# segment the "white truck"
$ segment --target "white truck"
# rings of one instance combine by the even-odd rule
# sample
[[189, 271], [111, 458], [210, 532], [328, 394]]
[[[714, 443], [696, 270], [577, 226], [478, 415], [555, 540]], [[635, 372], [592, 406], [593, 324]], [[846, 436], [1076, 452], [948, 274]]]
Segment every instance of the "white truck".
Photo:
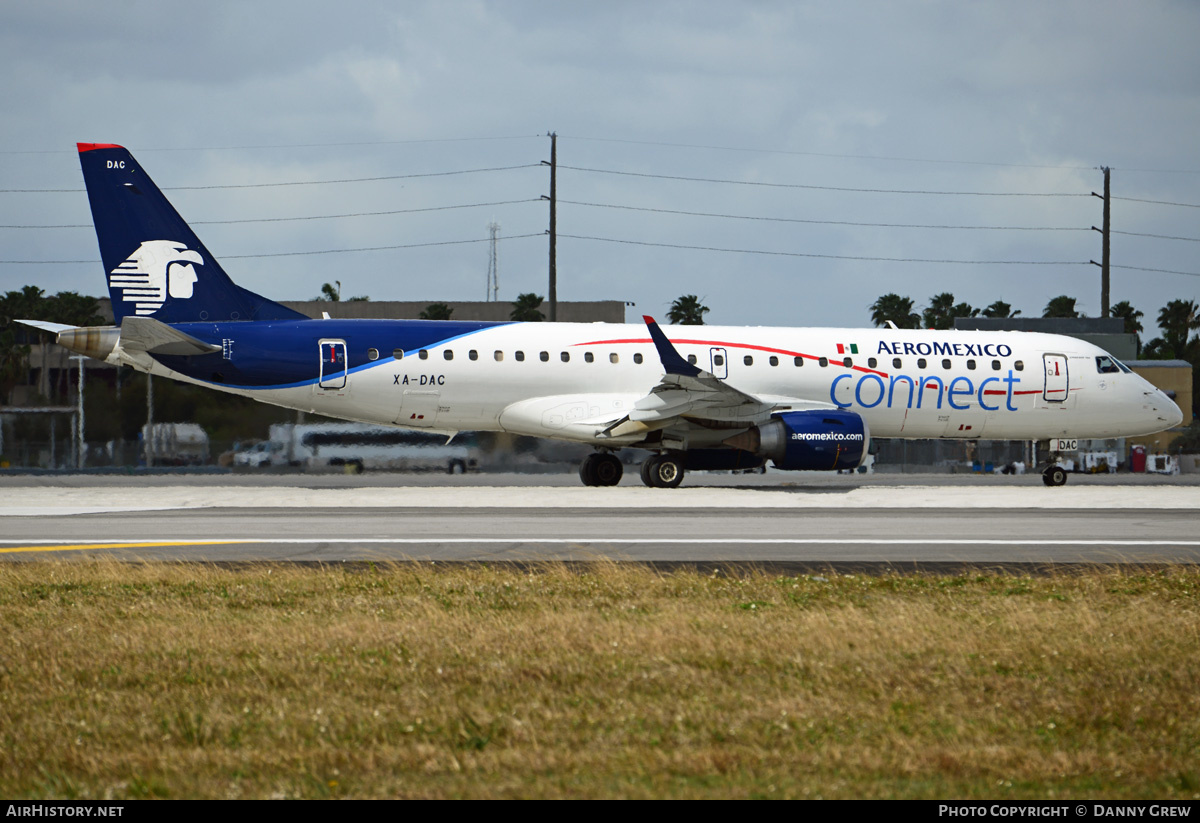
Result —
[[142, 458], [147, 466], [195, 466], [207, 463], [209, 455], [209, 439], [207, 434], [198, 423], [155, 423], [144, 425], [140, 434]]
[[337, 469], [358, 473], [367, 470], [396, 471], [447, 471], [451, 473], [464, 473], [478, 468], [477, 450], [469, 441], [470, 435], [463, 435], [448, 443], [445, 435], [357, 423], [342, 422], [306, 424], [271, 424], [269, 439], [233, 456], [233, 465], [241, 467], [295, 466], [314, 471]]

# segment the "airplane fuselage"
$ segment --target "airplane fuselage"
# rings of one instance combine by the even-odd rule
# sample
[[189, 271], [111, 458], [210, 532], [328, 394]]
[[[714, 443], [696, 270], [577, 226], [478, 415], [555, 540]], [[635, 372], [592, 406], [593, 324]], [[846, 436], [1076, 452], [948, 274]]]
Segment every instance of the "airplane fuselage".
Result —
[[[328, 320], [177, 324], [175, 329], [221, 347], [221, 352], [189, 357], [155, 355], [151, 371], [283, 406], [359, 421], [443, 431], [493, 430], [611, 445], [638, 445], [643, 437], [602, 438], [603, 424], [629, 410], [661, 380], [664, 370], [644, 325]], [[665, 330], [680, 355], [744, 392], [805, 408], [844, 408], [864, 417], [874, 437], [1030, 439], [1061, 437], [1100, 438], [1143, 434], [1176, 424], [1174, 403], [1142, 378], [1116, 366], [1103, 350], [1075, 338], [1033, 333], [679, 326]], [[710, 436], [693, 434], [692, 446], [720, 442], [730, 429], [762, 421], [762, 413], [734, 413]]]

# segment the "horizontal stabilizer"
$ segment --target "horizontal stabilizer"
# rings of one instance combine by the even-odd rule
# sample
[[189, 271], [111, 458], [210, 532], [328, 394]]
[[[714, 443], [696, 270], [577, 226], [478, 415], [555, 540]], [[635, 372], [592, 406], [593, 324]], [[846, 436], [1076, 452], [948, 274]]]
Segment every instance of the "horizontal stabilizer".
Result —
[[29, 320], [23, 320], [17, 319], [15, 322], [46, 332], [56, 335], [67, 330], [74, 329], [74, 326], [41, 321]]
[[207, 354], [222, 351], [221, 346], [207, 343], [184, 333], [168, 325], [148, 317], [125, 316], [122, 320], [120, 342], [123, 349], [130, 352], [143, 351], [153, 354], [180, 356], [190, 356]]

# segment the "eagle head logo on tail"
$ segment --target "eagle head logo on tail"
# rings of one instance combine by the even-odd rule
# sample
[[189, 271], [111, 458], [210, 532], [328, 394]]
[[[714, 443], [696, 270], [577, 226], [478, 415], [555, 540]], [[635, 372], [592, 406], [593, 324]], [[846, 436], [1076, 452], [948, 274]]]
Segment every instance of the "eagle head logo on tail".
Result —
[[192, 263], [203, 265], [204, 261], [199, 253], [176, 241], [153, 240], [143, 242], [127, 259], [110, 272], [109, 284], [111, 290], [121, 289], [122, 301], [135, 303], [135, 315], [151, 315], [161, 308], [167, 297], [185, 299], [193, 297], [193, 286], [198, 278]]

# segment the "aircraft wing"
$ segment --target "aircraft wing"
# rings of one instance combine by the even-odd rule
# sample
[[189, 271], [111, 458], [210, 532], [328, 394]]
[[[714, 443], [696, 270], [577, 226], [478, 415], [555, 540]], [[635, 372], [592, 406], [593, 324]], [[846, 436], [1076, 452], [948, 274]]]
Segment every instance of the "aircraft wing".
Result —
[[651, 338], [657, 349], [665, 374], [649, 394], [634, 403], [634, 408], [623, 418], [614, 422], [599, 437], [618, 437], [645, 431], [667, 428], [685, 420], [753, 423], [760, 421], [776, 410], [834, 408], [834, 404], [793, 398], [755, 396], [744, 392], [690, 363], [680, 355], [652, 317], [644, 316]]

